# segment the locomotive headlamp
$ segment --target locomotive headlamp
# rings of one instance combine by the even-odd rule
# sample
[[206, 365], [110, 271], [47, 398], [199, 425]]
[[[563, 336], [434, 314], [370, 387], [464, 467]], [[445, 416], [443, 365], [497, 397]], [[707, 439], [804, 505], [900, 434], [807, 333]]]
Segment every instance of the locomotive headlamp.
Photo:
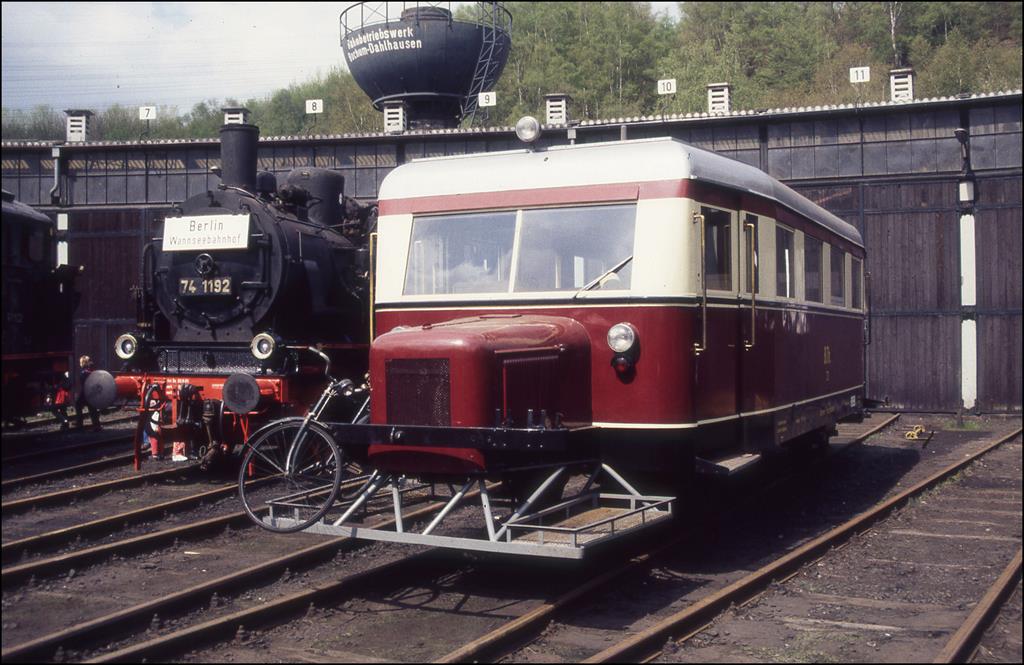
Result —
[[118, 337], [115, 342], [115, 354], [123, 360], [130, 360], [136, 353], [139, 346], [137, 338], [133, 334], [126, 333]]
[[266, 360], [274, 353], [277, 343], [273, 335], [265, 332], [256, 335], [252, 340], [250, 347], [252, 355], [259, 360]]
[[525, 116], [516, 123], [515, 132], [518, 138], [525, 143], [532, 143], [539, 138], [541, 131], [540, 124], [537, 119], [531, 116]]
[[630, 323], [618, 323], [610, 328], [607, 334], [607, 342], [612, 351], [619, 354], [627, 352], [634, 348], [637, 338], [637, 334], [635, 329]]

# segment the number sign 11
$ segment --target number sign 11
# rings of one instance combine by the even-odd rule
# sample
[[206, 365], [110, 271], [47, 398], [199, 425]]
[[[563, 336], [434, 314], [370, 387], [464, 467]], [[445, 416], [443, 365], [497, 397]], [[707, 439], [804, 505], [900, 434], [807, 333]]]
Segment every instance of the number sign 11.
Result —
[[851, 83], [864, 83], [870, 81], [870, 67], [854, 67], [849, 69], [849, 79]]

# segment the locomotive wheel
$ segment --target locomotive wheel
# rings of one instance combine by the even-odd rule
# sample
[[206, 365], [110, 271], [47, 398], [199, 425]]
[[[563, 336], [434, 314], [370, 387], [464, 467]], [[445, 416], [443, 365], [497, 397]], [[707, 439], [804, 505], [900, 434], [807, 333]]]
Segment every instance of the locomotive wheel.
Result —
[[[247, 450], [239, 474], [239, 492], [245, 511], [256, 524], [270, 531], [284, 533], [299, 531], [312, 525], [325, 515], [338, 496], [345, 468], [339, 449], [329, 432], [315, 422], [308, 423], [303, 431], [303, 418], [292, 418], [272, 423], [256, 432], [246, 446]], [[278, 507], [281, 515], [297, 520], [297, 525], [278, 527], [265, 523], [257, 513], [264, 502], [281, 501], [287, 496], [287, 508]]]

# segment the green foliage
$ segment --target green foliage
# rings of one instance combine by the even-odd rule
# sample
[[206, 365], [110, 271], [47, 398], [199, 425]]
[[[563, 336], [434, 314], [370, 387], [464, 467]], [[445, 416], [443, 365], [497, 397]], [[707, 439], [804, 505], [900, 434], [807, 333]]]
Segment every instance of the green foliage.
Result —
[[[916, 97], [939, 96], [1020, 88], [1022, 75], [1021, 2], [680, 2], [678, 22], [655, 14], [648, 3], [596, 2], [509, 2], [504, 4], [513, 15], [513, 43], [508, 62], [496, 87], [498, 105], [482, 114], [485, 123], [511, 125], [524, 114], [542, 115], [544, 95], [558, 92], [572, 95], [571, 114], [579, 120], [705, 110], [707, 83], [726, 81], [732, 85], [733, 108], [752, 109], [886, 100], [889, 68], [912, 65], [917, 73]], [[379, 131], [383, 120], [348, 72], [336, 68], [324, 75], [245, 102], [264, 136], [343, 133]], [[137, 140], [141, 138], [215, 138], [222, 123], [221, 107], [238, 101], [209, 99], [182, 113], [163, 106], [148, 130], [133, 107], [112, 106], [94, 117], [94, 137], [107, 140]], [[3, 139], [61, 139], [65, 135], [63, 114], [46, 106], [27, 111], [3, 110]], [[855, 86], [849, 83], [849, 67], [870, 65], [872, 82]], [[669, 96], [656, 95], [657, 79], [677, 78], [677, 94]], [[315, 117], [305, 115], [305, 99], [323, 98], [326, 112]], [[467, 4], [456, 11], [463, 19], [474, 9]]]
[[63, 137], [65, 133], [64, 122], [64, 114], [48, 106], [36, 106], [30, 111], [14, 110], [3, 107], [2, 112], [2, 136], [4, 140], [39, 140], [58, 139]]
[[544, 94], [569, 93], [576, 116], [597, 117], [644, 114], [653, 112], [657, 100], [653, 94], [657, 79], [654, 54], [671, 38], [672, 26], [667, 20], [655, 17], [647, 3], [606, 3], [574, 2], [552, 3], [511, 2], [505, 4], [513, 17], [513, 44], [508, 63], [497, 86], [498, 108], [490, 113], [492, 124], [514, 124], [515, 120], [525, 114], [537, 114], [542, 110]]

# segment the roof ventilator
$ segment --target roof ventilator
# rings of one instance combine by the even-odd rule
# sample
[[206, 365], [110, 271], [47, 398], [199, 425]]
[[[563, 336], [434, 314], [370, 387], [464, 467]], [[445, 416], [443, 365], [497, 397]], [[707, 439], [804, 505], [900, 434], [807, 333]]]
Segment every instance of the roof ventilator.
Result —
[[85, 142], [91, 139], [91, 129], [89, 120], [93, 113], [91, 110], [70, 109], [64, 111], [67, 116], [66, 123], [66, 142], [70, 143], [75, 142]]
[[894, 102], [907, 101], [912, 101], [914, 97], [913, 83], [914, 79], [914, 69], [909, 67], [890, 70], [890, 101]]
[[722, 113], [726, 114], [730, 112], [730, 97], [731, 85], [726, 82], [707, 84], [707, 90], [708, 112], [711, 114]]
[[248, 117], [250, 113], [249, 109], [242, 107], [224, 107], [222, 110], [224, 114], [224, 125], [237, 124], [248, 124]]
[[408, 117], [406, 104], [399, 102], [397, 103], [386, 103], [383, 108], [384, 116], [384, 129], [386, 133], [394, 134], [406, 132], [408, 124]]
[[564, 93], [545, 94], [545, 124], [552, 125], [564, 125], [569, 123], [568, 104], [572, 97]]

